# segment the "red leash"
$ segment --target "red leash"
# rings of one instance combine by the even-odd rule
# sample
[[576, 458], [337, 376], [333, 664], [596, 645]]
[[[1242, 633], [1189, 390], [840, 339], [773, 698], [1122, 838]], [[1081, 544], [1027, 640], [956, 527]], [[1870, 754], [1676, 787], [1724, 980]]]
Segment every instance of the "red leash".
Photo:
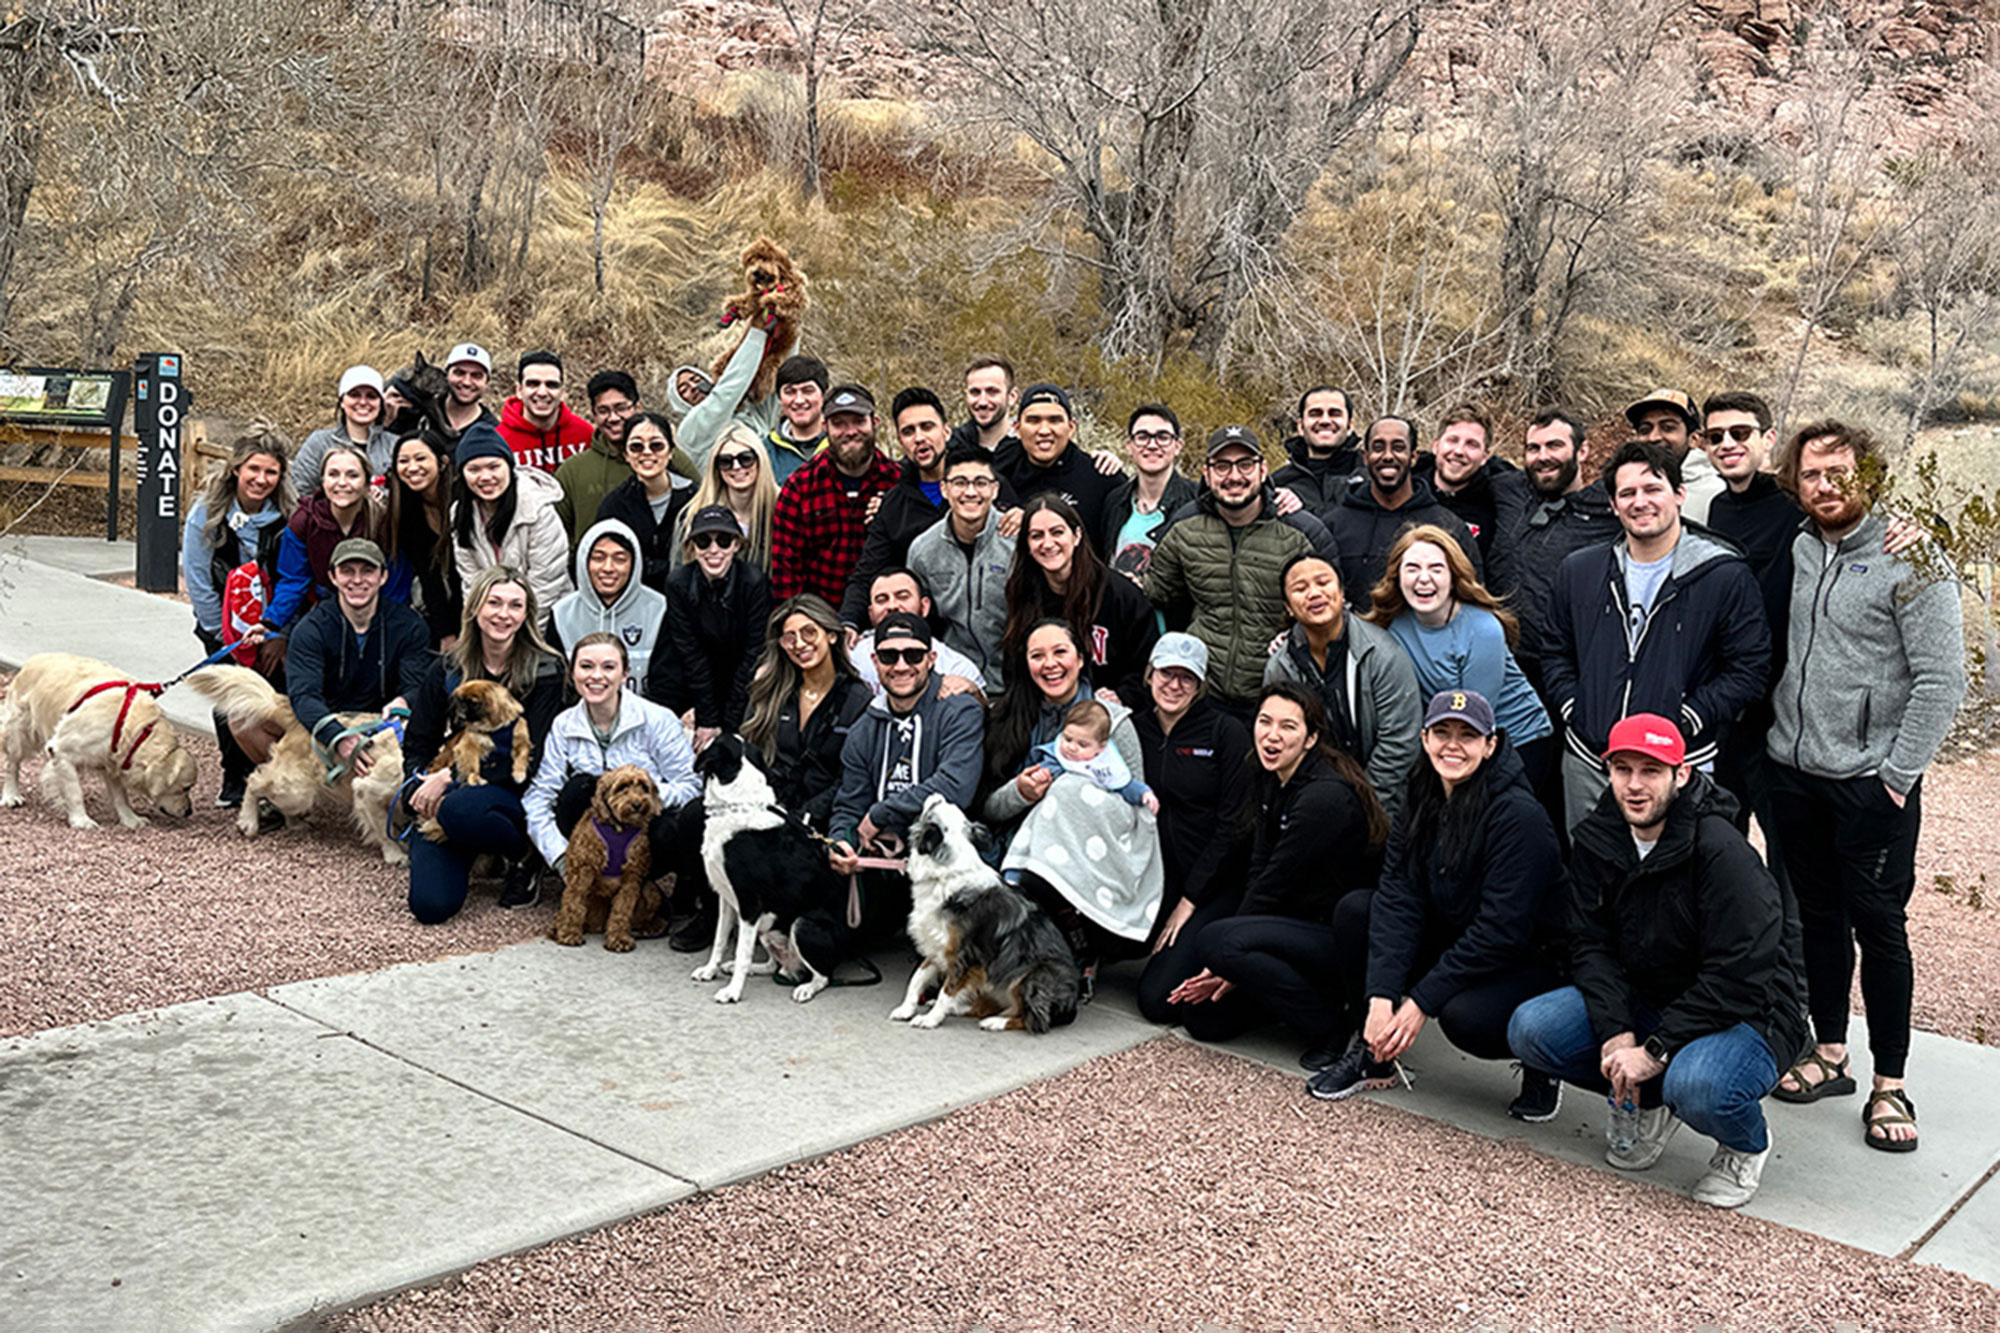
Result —
[[[136, 694], [145, 693], [157, 697], [167, 687], [159, 683], [138, 683], [119, 680], [109, 680], [90, 687], [65, 711], [65, 715], [73, 713], [93, 697], [108, 690], [123, 689], [124, 697], [115, 722], [110, 744], [110, 755], [117, 757], [124, 727]], [[139, 729], [119, 766], [120, 771], [129, 771], [137, 750], [153, 732], [157, 723], [156, 718]]]

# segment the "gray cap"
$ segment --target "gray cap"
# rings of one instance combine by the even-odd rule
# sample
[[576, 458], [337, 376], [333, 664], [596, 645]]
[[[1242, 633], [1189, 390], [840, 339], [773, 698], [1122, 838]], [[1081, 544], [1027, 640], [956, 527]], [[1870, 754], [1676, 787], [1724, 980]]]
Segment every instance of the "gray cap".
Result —
[[1495, 716], [1490, 703], [1481, 693], [1468, 690], [1448, 690], [1436, 693], [1430, 701], [1424, 717], [1423, 726], [1426, 730], [1444, 720], [1458, 720], [1473, 728], [1482, 737], [1491, 737], [1496, 729]]
[[1188, 671], [1199, 680], [1205, 679], [1208, 662], [1208, 651], [1203, 641], [1188, 633], [1175, 631], [1164, 634], [1158, 640], [1149, 657], [1149, 666], [1155, 669], [1174, 667]]
[[333, 549], [329, 567], [336, 570], [343, 563], [360, 560], [370, 563], [379, 568], [386, 568], [386, 559], [378, 543], [366, 538], [347, 538], [338, 543]]
[[870, 392], [863, 385], [845, 384], [834, 387], [823, 403], [821, 416], [829, 418], [838, 415], [848, 414], [873, 416], [876, 412], [876, 406]]

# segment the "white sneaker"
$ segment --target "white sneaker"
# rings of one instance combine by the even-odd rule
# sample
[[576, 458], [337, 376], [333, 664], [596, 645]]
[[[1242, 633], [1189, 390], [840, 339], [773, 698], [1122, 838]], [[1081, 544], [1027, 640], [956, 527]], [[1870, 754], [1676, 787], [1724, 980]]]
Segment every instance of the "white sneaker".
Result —
[[1720, 1208], [1738, 1208], [1754, 1197], [1760, 1183], [1762, 1171], [1771, 1150], [1767, 1142], [1767, 1149], [1757, 1153], [1741, 1152], [1719, 1145], [1711, 1158], [1708, 1171], [1696, 1185], [1692, 1194], [1694, 1200]]
[[1681, 1124], [1665, 1105], [1647, 1110], [1612, 1108], [1608, 1126], [1606, 1159], [1613, 1168], [1628, 1171], [1641, 1171], [1652, 1168]]

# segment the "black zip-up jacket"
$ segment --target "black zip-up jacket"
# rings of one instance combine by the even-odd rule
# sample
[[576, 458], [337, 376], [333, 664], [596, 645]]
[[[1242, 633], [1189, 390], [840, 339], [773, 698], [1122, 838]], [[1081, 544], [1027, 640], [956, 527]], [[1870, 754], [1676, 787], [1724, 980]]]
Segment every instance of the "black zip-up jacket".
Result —
[[762, 570], [738, 557], [722, 580], [711, 580], [697, 563], [684, 564], [669, 575], [661, 641], [655, 645], [648, 671], [647, 696], [678, 714], [693, 707], [697, 726], [734, 730], [741, 723], [747, 708], [748, 689], [763, 642], [771, 607], [768, 579]]
[[[640, 582], [656, 591], [665, 593], [673, 558], [674, 536], [679, 515], [692, 499], [695, 486], [684, 478], [673, 476], [664, 518], [656, 522], [641, 481], [633, 475], [607, 493], [599, 505], [594, 522], [616, 519], [626, 524], [639, 539], [641, 560]], [[582, 528], [586, 531], [595, 523], [585, 523]]]
[[[1117, 553], [1112, 548], [1123, 526], [1132, 514], [1137, 490], [1137, 477], [1125, 480], [1107, 495], [1100, 522], [1104, 537], [1100, 553], [1108, 564]], [[1155, 545], [1180, 509], [1197, 498], [1198, 489], [1193, 481], [1176, 471], [1169, 474], [1159, 507], [1155, 512], [1155, 523], [1147, 532]]]
[[[865, 630], [869, 627], [868, 601], [870, 585], [881, 571], [906, 564], [909, 547], [916, 537], [948, 515], [948, 505], [941, 501], [934, 505], [923, 490], [921, 472], [913, 461], [904, 460], [898, 482], [882, 496], [882, 502], [874, 518], [869, 520], [862, 550], [849, 577], [839, 609], [841, 623]], [[1015, 506], [1013, 491], [1003, 477], [995, 501], [995, 508], [1003, 511]]]
[[[1489, 800], [1479, 829], [1454, 866], [1445, 865], [1436, 838], [1426, 846], [1412, 845], [1408, 797], [1391, 833], [1370, 911], [1367, 995], [1398, 1001], [1407, 994], [1426, 1015], [1433, 1015], [1467, 986], [1553, 959], [1552, 948], [1564, 900], [1565, 878], [1556, 830], [1528, 783], [1526, 771], [1512, 747], [1503, 742], [1471, 781], [1485, 785]], [[1427, 944], [1432, 951], [1446, 939], [1451, 941], [1421, 977], [1412, 977]], [[1467, 783], [1453, 793], [1451, 800], [1463, 800], [1475, 789]]]
[[1439, 503], [1426, 482], [1413, 478], [1413, 495], [1402, 507], [1392, 510], [1382, 507], [1366, 480], [1352, 488], [1332, 512], [1328, 527], [1339, 554], [1339, 570], [1345, 598], [1354, 615], [1365, 615], [1372, 606], [1372, 590], [1384, 573], [1389, 546], [1406, 527], [1433, 523], [1454, 537], [1483, 578], [1482, 558], [1477, 544], [1462, 519]]
[[1498, 597], [1509, 597], [1518, 581], [1513, 540], [1533, 496], [1525, 474], [1509, 461], [1493, 456], [1456, 492], [1448, 493], [1437, 487], [1435, 476], [1436, 456], [1428, 452], [1418, 455], [1413, 471], [1432, 488], [1436, 501], [1461, 519], [1476, 540], [1484, 585]]
[[1624, 531], [1613, 511], [1608, 493], [1600, 485], [1591, 485], [1552, 499], [1534, 498], [1518, 518], [1519, 530], [1507, 544], [1513, 555], [1515, 582], [1510, 604], [1519, 619], [1521, 633], [1515, 654], [1532, 682], [1542, 689], [1541, 663], [1556, 578], [1565, 559], [1576, 551], [1621, 539]]
[[[1087, 675], [1094, 690], [1113, 690], [1121, 702], [1143, 700], [1147, 695], [1144, 678], [1150, 655], [1161, 634], [1152, 604], [1137, 585], [1120, 573], [1106, 569], [1096, 615], [1091, 624], [1076, 627], [1083, 638], [1088, 652]], [[1062, 617], [1063, 599], [1038, 572], [1026, 581], [1039, 606], [1033, 619]]]
[[1322, 459], [1312, 456], [1305, 438], [1294, 434], [1282, 443], [1291, 460], [1268, 478], [1274, 487], [1291, 490], [1305, 509], [1331, 528], [1331, 515], [1357, 481], [1365, 482], [1359, 437], [1351, 431], [1334, 451]]
[[1783, 943], [1784, 913], [1776, 883], [1758, 855], [1731, 823], [1737, 803], [1699, 771], [1671, 804], [1659, 842], [1642, 862], [1614, 795], [1608, 791], [1573, 832], [1569, 925], [1574, 981], [1584, 996], [1594, 1035], [1600, 1042], [1634, 1029], [1635, 1016], [1644, 1010], [1659, 1015], [1654, 1033], [1671, 1053], [1699, 1038], [1745, 1022], [1762, 1036], [1783, 1070], [1803, 1051], [1807, 1038], [1800, 977]]
[[1558, 575], [1542, 665], [1547, 696], [1565, 721], [1568, 744], [1578, 756], [1597, 764], [1616, 722], [1626, 716], [1649, 712], [1678, 721], [1687, 743], [1687, 762], [1698, 765], [1713, 759], [1733, 719], [1767, 694], [1770, 641], [1761, 594], [1747, 564], [1733, 548], [1693, 526], [1685, 526], [1671, 563], [1634, 646], [1629, 646], [1624, 542], [1579, 551], [1565, 560]]
[[[1780, 488], [1770, 474], [1757, 473], [1743, 493], [1726, 489], [1711, 500], [1707, 528], [1742, 550], [1761, 591], [1771, 638], [1770, 682], [1774, 685], [1783, 673], [1787, 655], [1790, 608], [1794, 566], [1791, 550], [1805, 516], [1793, 497]], [[1770, 712], [1767, 698], [1752, 708], [1763, 728], [1768, 729]]]
[[834, 796], [841, 777], [841, 753], [850, 730], [874, 698], [866, 683], [856, 676], [838, 676], [802, 730], [799, 725], [799, 705], [796, 693], [784, 702], [777, 719], [772, 781], [775, 794], [784, 808], [806, 819], [817, 831], [828, 829]]
[[1169, 734], [1162, 729], [1156, 710], [1149, 705], [1134, 713], [1133, 721], [1144, 758], [1144, 779], [1159, 798], [1158, 828], [1169, 901], [1184, 897], [1198, 906], [1239, 883], [1240, 848], [1233, 825], [1251, 784], [1251, 740], [1246, 726], [1205, 699], [1197, 699]]
[[993, 451], [995, 471], [1021, 504], [1050, 491], [1061, 495], [1071, 503], [1084, 522], [1089, 540], [1101, 553], [1108, 539], [1103, 529], [1106, 500], [1125, 478], [1098, 472], [1095, 460], [1072, 441], [1049, 467], [1034, 464], [1019, 439], [1011, 436]]
[[1254, 827], [1245, 891], [1238, 915], [1269, 914], [1316, 922], [1329, 921], [1340, 898], [1351, 890], [1372, 884], [1380, 859], [1369, 847], [1364, 807], [1353, 789], [1322, 757], [1309, 753], [1286, 785], [1264, 795]]

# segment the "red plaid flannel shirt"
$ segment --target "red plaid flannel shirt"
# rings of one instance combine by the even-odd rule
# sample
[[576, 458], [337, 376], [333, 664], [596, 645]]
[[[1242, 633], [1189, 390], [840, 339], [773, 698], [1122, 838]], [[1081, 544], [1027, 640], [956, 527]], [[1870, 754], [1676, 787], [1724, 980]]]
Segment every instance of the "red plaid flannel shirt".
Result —
[[863, 549], [866, 533], [866, 511], [870, 499], [891, 489], [900, 477], [900, 467], [877, 451], [874, 465], [859, 481], [860, 491], [851, 502], [846, 495], [847, 480], [838, 472], [830, 447], [794, 472], [779, 493], [772, 517], [771, 595], [774, 604], [805, 592], [818, 593], [838, 608], [850, 574]]

